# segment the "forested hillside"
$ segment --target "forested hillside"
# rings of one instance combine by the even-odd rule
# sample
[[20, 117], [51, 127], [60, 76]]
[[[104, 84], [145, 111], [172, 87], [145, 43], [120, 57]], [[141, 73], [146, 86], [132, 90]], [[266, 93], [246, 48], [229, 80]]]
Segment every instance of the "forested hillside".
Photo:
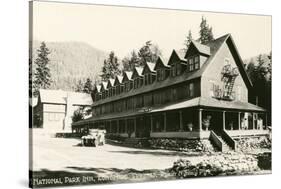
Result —
[[[79, 79], [86, 80], [86, 78], [90, 78], [94, 81], [96, 77], [100, 74], [103, 62], [107, 57], [107, 53], [101, 50], [95, 48], [91, 46], [86, 43], [80, 42], [46, 42], [46, 46], [50, 51], [49, 57], [50, 61], [49, 67], [51, 72], [51, 78], [53, 82], [51, 84], [51, 89], [57, 89], [70, 90], [74, 91]], [[40, 41], [33, 41], [33, 60], [35, 60], [37, 55], [36, 51], [40, 45]], [[33, 72], [36, 65], [33, 63]]]

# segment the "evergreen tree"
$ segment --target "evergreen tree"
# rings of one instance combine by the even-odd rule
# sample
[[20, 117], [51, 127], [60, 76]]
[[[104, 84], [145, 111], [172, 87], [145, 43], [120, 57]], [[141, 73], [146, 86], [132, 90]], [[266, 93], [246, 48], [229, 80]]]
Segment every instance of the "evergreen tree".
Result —
[[84, 119], [84, 115], [83, 110], [84, 109], [80, 108], [78, 109], [73, 112], [72, 121], [73, 123]]
[[121, 69], [120, 71], [117, 55], [116, 57], [113, 51], [111, 51], [109, 55], [108, 59], [104, 60], [104, 64], [102, 68], [102, 72], [101, 77], [102, 81], [106, 81], [110, 78], [114, 78], [117, 75], [121, 73]]
[[199, 35], [200, 36], [199, 41], [202, 44], [206, 44], [208, 42], [213, 40], [214, 38], [212, 30], [212, 27], [209, 27], [209, 25], [207, 23], [206, 17], [205, 19], [203, 16], [200, 24], [200, 28]]
[[77, 85], [76, 83], [75, 92], [83, 92], [84, 87], [83, 83], [81, 79], [79, 79]]
[[186, 50], [188, 49], [190, 44], [192, 40], [193, 39], [191, 30], [189, 30], [188, 35], [185, 40], [184, 44], [185, 48], [184, 46], [184, 51], [188, 51]]
[[141, 47], [138, 53], [139, 59], [140, 59], [139, 62], [140, 62], [139, 65], [143, 67], [146, 62], [156, 62], [157, 58], [161, 55], [161, 51], [157, 45], [151, 43], [151, 41], [147, 41], [143, 47]]
[[83, 88], [82, 92], [86, 93], [91, 94], [92, 90], [93, 92], [93, 87], [92, 80], [89, 78], [87, 78]]
[[29, 95], [30, 99], [32, 96], [33, 87], [33, 83], [32, 80], [33, 82], [32, 75], [32, 61], [29, 57]]
[[51, 76], [49, 66], [48, 68], [49, 62], [50, 61], [48, 57], [48, 56], [50, 53], [49, 49], [46, 46], [45, 42], [42, 42], [39, 49], [37, 51], [38, 54], [36, 59], [35, 62], [36, 66], [35, 75], [33, 86], [33, 91], [35, 96], [37, 96], [39, 91], [39, 89], [47, 89], [50, 87], [51, 81]]
[[122, 60], [123, 68], [124, 71], [132, 71], [136, 66], [140, 66], [140, 60], [136, 52], [134, 50], [133, 52], [132, 50], [131, 55], [130, 57], [126, 57]]

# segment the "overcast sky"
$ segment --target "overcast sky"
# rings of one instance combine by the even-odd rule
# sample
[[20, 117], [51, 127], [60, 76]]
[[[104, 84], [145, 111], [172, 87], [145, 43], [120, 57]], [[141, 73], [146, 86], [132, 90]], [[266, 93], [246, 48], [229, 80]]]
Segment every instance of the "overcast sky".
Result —
[[130, 53], [133, 49], [138, 50], [146, 41], [150, 40], [158, 45], [166, 57], [170, 55], [172, 49], [181, 49], [189, 29], [192, 31], [194, 39], [198, 37], [199, 26], [202, 16], [206, 17], [209, 24], [213, 27], [213, 31], [215, 38], [219, 37], [227, 33], [231, 33], [243, 59], [251, 57], [261, 53], [267, 53], [271, 51], [271, 17], [265, 16], [230, 14], [185, 11], [141, 8], [134, 8], [110, 6], [103, 6], [80, 4], [57, 3], [47, 2], [35, 2], [34, 7], [33, 38], [42, 41], [80, 41], [88, 43], [94, 47], [108, 52], [114, 50], [118, 57], [122, 58]]

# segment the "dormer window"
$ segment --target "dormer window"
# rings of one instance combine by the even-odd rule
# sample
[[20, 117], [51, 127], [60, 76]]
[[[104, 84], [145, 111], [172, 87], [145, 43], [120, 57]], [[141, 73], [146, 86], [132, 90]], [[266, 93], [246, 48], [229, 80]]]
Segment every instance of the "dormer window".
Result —
[[150, 84], [149, 80], [150, 76], [150, 74], [145, 74], [144, 77], [144, 83], [145, 85], [149, 85]]
[[157, 81], [161, 81], [165, 79], [165, 69], [157, 69]]
[[173, 65], [171, 67], [171, 76], [174, 77], [176, 76], [176, 67], [177, 66]]
[[134, 79], [134, 89], [138, 88], [137, 87], [137, 79], [138, 78]]
[[176, 75], [180, 75], [181, 73], [181, 65], [182, 64], [178, 63], [176, 65]]
[[116, 87], [116, 95], [120, 94], [120, 85], [119, 85], [117, 86]]
[[112, 87], [113, 89], [112, 95], [115, 96], [116, 92], [116, 91], [115, 87]]
[[189, 57], [189, 71], [193, 71], [194, 69], [194, 61], [192, 56], [190, 59]]
[[112, 95], [112, 88], [109, 88], [109, 97], [113, 96]]
[[130, 81], [127, 81], [125, 84], [125, 91], [127, 91], [127, 93], [130, 89]]

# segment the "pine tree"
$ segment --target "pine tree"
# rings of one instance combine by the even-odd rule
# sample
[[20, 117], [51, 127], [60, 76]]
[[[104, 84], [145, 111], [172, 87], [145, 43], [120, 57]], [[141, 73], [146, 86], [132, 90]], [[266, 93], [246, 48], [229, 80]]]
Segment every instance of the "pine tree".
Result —
[[188, 49], [190, 44], [192, 40], [193, 39], [191, 30], [189, 30], [188, 35], [185, 40], [184, 44], [185, 48], [184, 46], [184, 51], [188, 51], [186, 50]]
[[79, 79], [77, 85], [76, 83], [75, 92], [83, 92], [83, 90], [84, 86], [82, 81], [83, 80]]
[[48, 54], [49, 56], [50, 52], [45, 43], [46, 42], [42, 42], [39, 49], [37, 51], [38, 54], [36, 59], [35, 62], [36, 66], [35, 75], [33, 86], [33, 93], [36, 97], [38, 95], [39, 89], [47, 89], [50, 87], [51, 83], [51, 76], [49, 66], [48, 68], [49, 63], [50, 59], [49, 61]]
[[91, 94], [92, 90], [93, 92], [93, 87], [92, 80], [89, 78], [87, 78], [83, 88], [82, 92], [86, 93]]
[[117, 55], [116, 57], [113, 51], [111, 51], [109, 55], [108, 59], [104, 60], [104, 64], [102, 68], [102, 72], [101, 77], [102, 81], [106, 81], [110, 78], [114, 78], [117, 75], [121, 73], [121, 69], [120, 71]]
[[123, 66], [123, 70], [126, 71], [132, 71], [135, 67], [140, 66], [140, 59], [135, 51], [134, 50], [131, 52], [131, 56], [129, 57], [127, 57], [123, 58], [122, 62]]
[[156, 62], [157, 58], [161, 55], [161, 51], [157, 45], [151, 43], [151, 41], [147, 41], [143, 47], [141, 47], [138, 53], [138, 55], [140, 59], [139, 61], [140, 61], [139, 65], [143, 67], [146, 62]]
[[200, 24], [200, 28], [199, 35], [200, 36], [199, 41], [202, 44], [206, 44], [208, 42], [213, 40], [214, 38], [212, 30], [212, 27], [209, 27], [209, 25], [207, 23], [206, 17], [205, 19], [203, 16]]

